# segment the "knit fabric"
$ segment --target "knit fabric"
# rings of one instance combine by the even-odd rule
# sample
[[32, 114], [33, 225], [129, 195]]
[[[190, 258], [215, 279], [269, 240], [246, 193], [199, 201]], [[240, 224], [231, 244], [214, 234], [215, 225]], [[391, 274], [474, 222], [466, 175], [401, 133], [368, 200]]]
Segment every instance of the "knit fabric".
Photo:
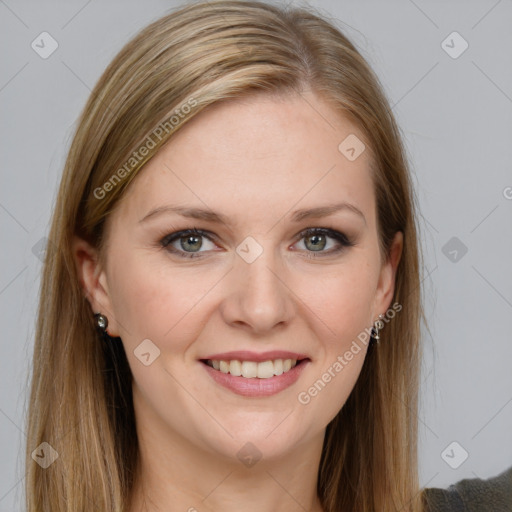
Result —
[[450, 486], [446, 489], [436, 488], [427, 488], [423, 490], [422, 497], [425, 512], [512, 512], [512, 466], [498, 475], [488, 479], [464, 479]]

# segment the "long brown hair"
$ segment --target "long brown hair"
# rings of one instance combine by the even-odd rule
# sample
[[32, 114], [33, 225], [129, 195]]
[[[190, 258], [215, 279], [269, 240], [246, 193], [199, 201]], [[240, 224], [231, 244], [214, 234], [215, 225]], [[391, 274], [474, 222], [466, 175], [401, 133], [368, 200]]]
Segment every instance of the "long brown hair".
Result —
[[[420, 358], [420, 323], [424, 317], [421, 301], [415, 198], [401, 136], [379, 81], [355, 46], [331, 23], [308, 8], [279, 7], [256, 1], [215, 0], [184, 5], [146, 27], [120, 51], [98, 81], [81, 115], [67, 158], [53, 214], [41, 284], [28, 413], [27, 469], [26, 490], [27, 512], [77, 512], [94, 510], [120, 512], [128, 510], [138, 454], [131, 390], [132, 376], [121, 343], [104, 343], [94, 325], [92, 311], [80, 283], [71, 248], [74, 235], [84, 238], [101, 251], [104, 222], [141, 168], [175, 132], [209, 105], [256, 92], [269, 94], [302, 92], [307, 87], [321, 96], [332, 108], [358, 124], [372, 153], [372, 172], [377, 204], [379, 237], [382, 256], [387, 259], [394, 234], [402, 230], [405, 243], [396, 276], [394, 300], [404, 308], [383, 330], [378, 348], [369, 347], [359, 379], [343, 408], [327, 427], [318, 478], [317, 490], [325, 511], [420, 511], [417, 463], [417, 417]], [[31, 453], [45, 441], [60, 455], [46, 470], [34, 461]]]

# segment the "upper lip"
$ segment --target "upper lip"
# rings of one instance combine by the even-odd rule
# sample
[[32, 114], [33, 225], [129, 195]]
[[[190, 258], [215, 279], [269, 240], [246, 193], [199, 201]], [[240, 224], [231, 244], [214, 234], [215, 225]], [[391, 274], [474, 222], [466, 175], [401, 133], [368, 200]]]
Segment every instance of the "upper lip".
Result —
[[293, 359], [297, 360], [304, 359], [308, 359], [308, 355], [280, 350], [274, 350], [260, 353], [249, 351], [235, 351], [219, 353], [210, 355], [200, 359], [213, 360], [221, 361], [219, 360], [229, 361], [233, 360], [261, 362], [270, 360], [283, 359]]

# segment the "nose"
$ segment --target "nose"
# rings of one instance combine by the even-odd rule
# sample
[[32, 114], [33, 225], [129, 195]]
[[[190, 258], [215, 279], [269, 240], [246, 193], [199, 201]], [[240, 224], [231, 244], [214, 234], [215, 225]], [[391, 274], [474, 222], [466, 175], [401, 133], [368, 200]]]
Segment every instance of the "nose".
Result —
[[230, 325], [239, 327], [258, 334], [267, 334], [277, 327], [283, 327], [289, 323], [295, 311], [294, 302], [294, 294], [286, 284], [285, 279], [284, 265], [280, 259], [275, 257], [274, 251], [267, 246], [256, 260], [249, 263], [237, 254], [235, 255], [234, 268], [229, 274], [225, 296], [220, 309], [225, 322]]

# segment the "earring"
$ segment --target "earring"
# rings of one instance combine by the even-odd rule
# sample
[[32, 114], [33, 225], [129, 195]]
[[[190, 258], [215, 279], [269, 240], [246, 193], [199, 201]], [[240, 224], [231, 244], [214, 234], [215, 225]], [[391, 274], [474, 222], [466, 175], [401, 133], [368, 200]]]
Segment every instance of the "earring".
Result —
[[372, 328], [372, 338], [376, 341], [374, 342], [378, 344], [380, 343], [380, 339], [379, 330], [383, 328], [384, 327], [384, 323], [381, 319], [385, 317], [381, 314], [380, 314], [378, 319], [374, 324]]
[[97, 313], [94, 315], [97, 327], [104, 332], [106, 332], [108, 325], [108, 321], [107, 317], [100, 313]]

